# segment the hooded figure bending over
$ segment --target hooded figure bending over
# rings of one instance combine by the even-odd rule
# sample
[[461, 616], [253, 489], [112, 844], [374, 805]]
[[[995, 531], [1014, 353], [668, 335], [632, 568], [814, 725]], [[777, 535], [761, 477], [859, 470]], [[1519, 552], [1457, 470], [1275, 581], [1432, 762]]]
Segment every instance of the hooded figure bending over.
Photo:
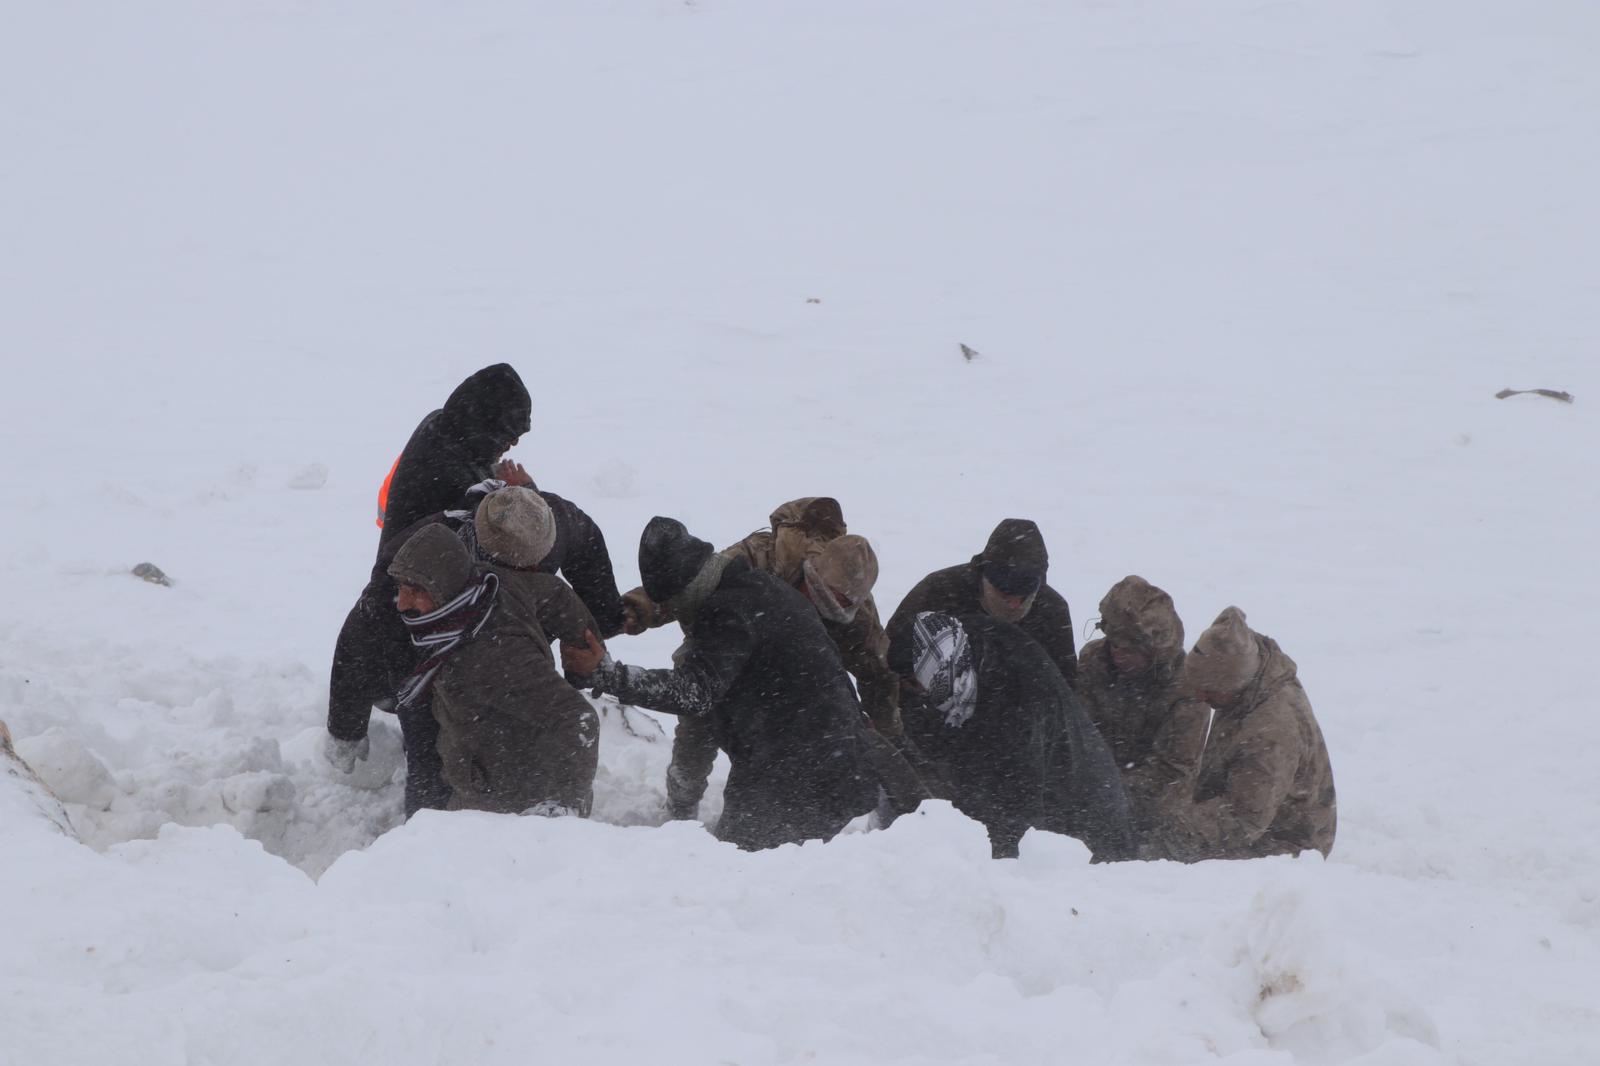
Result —
[[1018, 627], [978, 613], [961, 616], [922, 611], [891, 643], [890, 662], [919, 694], [915, 713], [907, 709], [905, 727], [926, 758], [940, 767], [945, 778], [936, 791], [950, 799], [958, 809], [987, 826], [995, 858], [1016, 857], [1020, 838], [1031, 827], [1082, 839], [1100, 862], [1131, 857], [1132, 841], [1127, 797], [1110, 751], [1046, 652]]
[[[885, 662], [888, 645], [871, 591], [878, 575], [878, 561], [866, 538], [848, 533], [838, 500], [828, 497], [806, 497], [780, 505], [770, 516], [771, 530], [756, 531], [719, 554], [743, 560], [756, 570], [771, 573], [798, 590], [815, 608], [846, 669], [856, 680], [861, 701], [875, 732], [868, 737], [874, 768], [888, 791], [893, 814], [912, 809], [926, 794], [896, 743], [900, 737], [899, 680]], [[666, 785], [669, 815], [677, 820], [695, 818], [719, 748], [706, 718], [687, 715], [678, 721]], [[651, 600], [641, 587], [623, 595], [630, 617], [627, 632], [640, 632], [674, 620], [670, 609]]]
[[573, 683], [658, 712], [704, 718], [731, 764], [717, 836], [748, 850], [835, 835], [849, 820], [872, 809], [878, 799], [878, 784], [867, 762], [864, 733], [868, 727], [837, 652], [812, 604], [774, 575], [752, 569], [746, 561], [719, 555], [672, 518], [652, 518], [640, 539], [639, 564], [645, 592], [653, 602], [668, 605], [686, 633], [683, 654], [673, 669], [647, 669], [614, 663], [595, 640], [586, 654], [563, 646], [563, 661]]
[[1118, 582], [1099, 603], [1102, 637], [1085, 645], [1079, 653], [1077, 689], [1094, 724], [1106, 740], [1118, 764], [1132, 805], [1136, 829], [1143, 833], [1165, 819], [1165, 807], [1186, 802], [1193, 787], [1212, 712], [1207, 705], [1179, 690], [1185, 658], [1183, 626], [1169, 594], [1134, 574]]
[[1200, 637], [1185, 661], [1183, 691], [1216, 709], [1191, 799], [1169, 811], [1142, 848], [1142, 857], [1193, 861], [1216, 858], [1248, 858], [1315, 850], [1327, 856], [1335, 839], [1337, 811], [1329, 754], [1293, 661], [1272, 639], [1252, 631], [1238, 607], [1228, 607]]
[[1066, 600], [1046, 582], [1049, 558], [1041, 532], [1033, 521], [1011, 518], [998, 523], [982, 552], [966, 563], [930, 573], [908, 593], [890, 619], [886, 630], [891, 643], [907, 640], [913, 618], [921, 612], [932, 611], [964, 617], [981, 613], [1016, 626], [1042, 646], [1069, 685], [1075, 680], [1077, 669], [1072, 619]]

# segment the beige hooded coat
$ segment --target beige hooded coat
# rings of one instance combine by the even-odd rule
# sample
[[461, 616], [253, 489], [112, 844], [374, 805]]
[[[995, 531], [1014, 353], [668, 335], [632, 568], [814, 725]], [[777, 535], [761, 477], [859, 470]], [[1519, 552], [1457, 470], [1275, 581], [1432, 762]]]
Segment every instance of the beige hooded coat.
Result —
[[1335, 839], [1337, 816], [1335, 789], [1327, 750], [1293, 660], [1271, 639], [1248, 629], [1243, 612], [1230, 606], [1197, 642], [1185, 665], [1184, 691], [1208, 694], [1217, 711], [1207, 741], [1191, 803], [1176, 808], [1172, 820], [1159, 827], [1146, 855], [1189, 861], [1217, 858], [1248, 858], [1316, 850], [1327, 856]]

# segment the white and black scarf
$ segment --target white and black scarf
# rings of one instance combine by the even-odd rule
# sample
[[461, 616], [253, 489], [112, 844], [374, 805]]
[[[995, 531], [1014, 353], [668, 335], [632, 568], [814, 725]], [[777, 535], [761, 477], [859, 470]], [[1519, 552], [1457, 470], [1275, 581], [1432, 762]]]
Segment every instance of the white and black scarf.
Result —
[[978, 696], [978, 672], [974, 663], [969, 638], [959, 621], [951, 615], [934, 612], [921, 612], [914, 618], [912, 639], [914, 676], [925, 689], [927, 701], [943, 713], [945, 725], [958, 728], [971, 718], [976, 709]]
[[470, 486], [466, 491], [463, 503], [467, 505], [459, 509], [445, 511], [443, 516], [457, 523], [456, 534], [475, 559], [482, 557], [478, 547], [475, 524], [475, 516], [476, 508], [486, 496], [507, 487], [507, 483], [501, 479], [489, 478]]
[[449, 602], [426, 614], [414, 617], [402, 616], [414, 646], [429, 650], [429, 654], [402, 683], [397, 697], [399, 706], [408, 707], [427, 693], [438, 671], [458, 647], [478, 634], [494, 611], [498, 588], [498, 577], [489, 572]]

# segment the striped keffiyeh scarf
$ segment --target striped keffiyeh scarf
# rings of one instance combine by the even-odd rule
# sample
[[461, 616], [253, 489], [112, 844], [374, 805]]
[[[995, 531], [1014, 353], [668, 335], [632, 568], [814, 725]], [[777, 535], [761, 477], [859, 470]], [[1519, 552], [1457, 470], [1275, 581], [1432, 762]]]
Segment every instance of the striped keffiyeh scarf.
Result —
[[408, 707], [425, 695], [438, 671], [458, 647], [478, 634], [493, 612], [498, 589], [498, 578], [490, 572], [449, 602], [426, 614], [414, 617], [402, 616], [414, 646], [430, 651], [427, 658], [416, 667], [401, 685], [398, 695], [399, 706]]
[[955, 617], [938, 612], [921, 612], [914, 618], [912, 641], [914, 675], [925, 691], [928, 702], [943, 713], [945, 726], [959, 728], [975, 714], [978, 697], [978, 675], [967, 633]]

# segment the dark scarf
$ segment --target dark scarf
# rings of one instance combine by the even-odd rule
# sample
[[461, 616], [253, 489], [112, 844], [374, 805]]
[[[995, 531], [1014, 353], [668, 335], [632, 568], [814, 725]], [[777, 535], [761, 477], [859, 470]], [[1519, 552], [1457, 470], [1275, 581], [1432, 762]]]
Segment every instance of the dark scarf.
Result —
[[411, 672], [399, 688], [398, 704], [408, 708], [427, 693], [439, 669], [460, 646], [477, 635], [493, 612], [498, 589], [498, 578], [490, 572], [449, 602], [433, 611], [416, 617], [401, 616], [410, 633], [411, 642], [417, 647], [431, 650], [431, 654]]
[[487, 495], [506, 487], [506, 481], [490, 477], [467, 488], [462, 508], [444, 511], [444, 517], [458, 523], [456, 532], [474, 558], [483, 558], [478, 547], [475, 524], [475, 512], [477, 507]]

